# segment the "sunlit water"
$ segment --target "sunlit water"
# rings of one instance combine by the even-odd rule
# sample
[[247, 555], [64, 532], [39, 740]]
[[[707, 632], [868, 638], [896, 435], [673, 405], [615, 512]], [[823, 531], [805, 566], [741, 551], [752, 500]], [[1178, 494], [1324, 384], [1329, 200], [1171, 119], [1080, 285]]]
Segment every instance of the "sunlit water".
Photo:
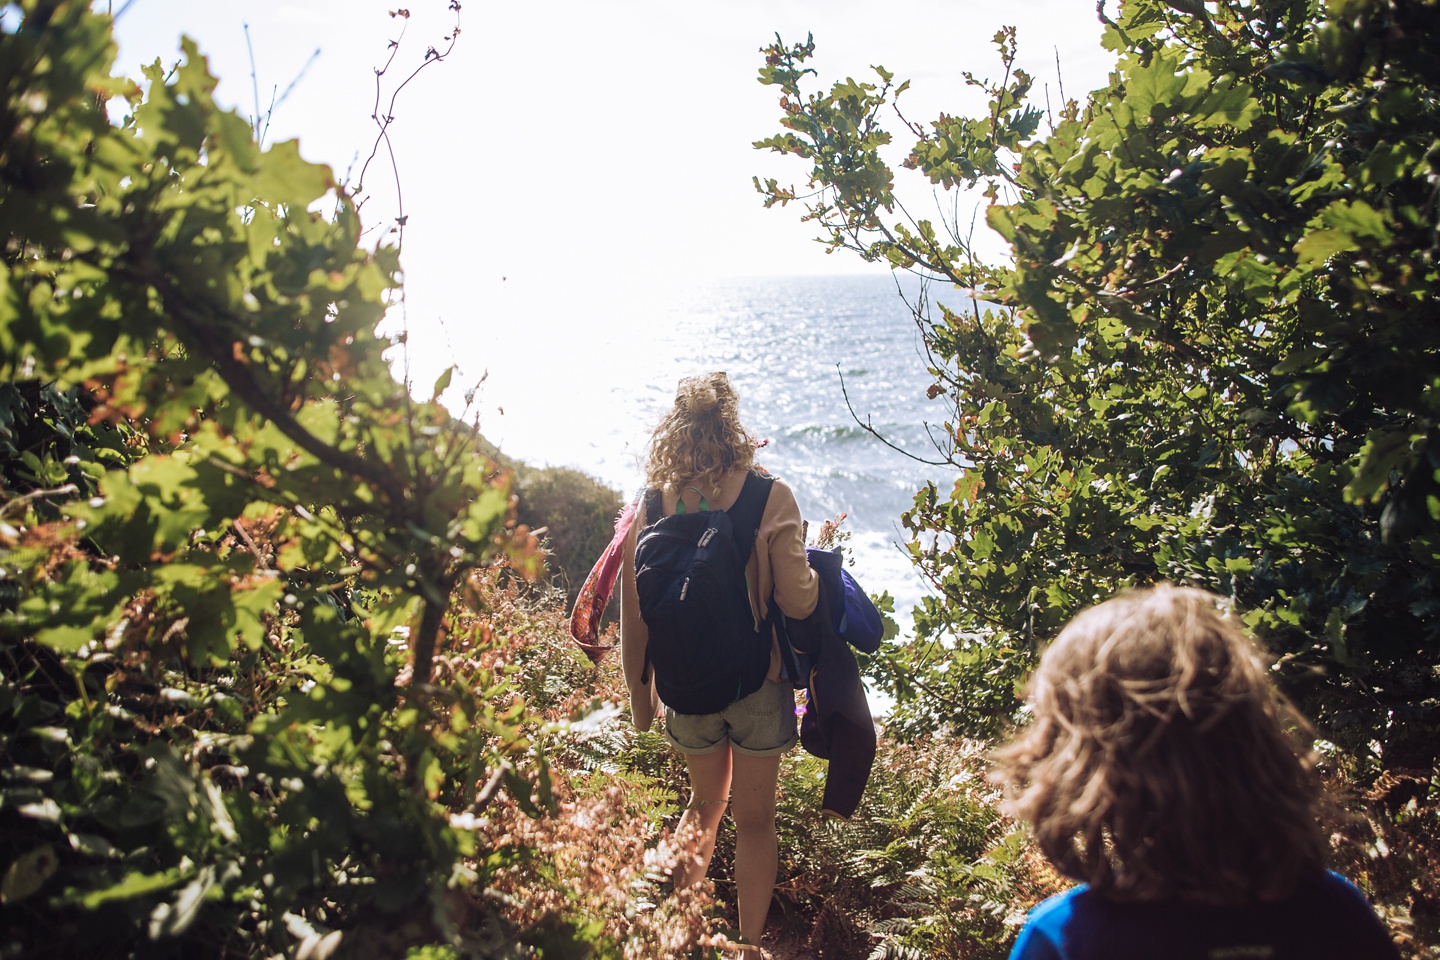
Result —
[[733, 280], [690, 286], [621, 291], [507, 288], [490, 309], [507, 319], [468, 338], [448, 332], [457, 360], [472, 377], [492, 357], [480, 395], [481, 429], [508, 454], [532, 463], [576, 467], [631, 496], [643, 483], [640, 461], [652, 427], [673, 400], [675, 384], [683, 376], [717, 369], [728, 372], [740, 395], [742, 419], [756, 435], [770, 440], [757, 459], [792, 486], [813, 535], [821, 521], [845, 512], [854, 574], [870, 592], [888, 591], [895, 597], [902, 627], [909, 626], [908, 610], [927, 590], [900, 548], [905, 538], [898, 519], [925, 480], [953, 477], [951, 469], [926, 465], [890, 448], [857, 423], [856, 415], [897, 446], [934, 459], [924, 423], [944, 418], [942, 402], [927, 401], [926, 389], [932, 381], [914, 319], [891, 278], [883, 276]]

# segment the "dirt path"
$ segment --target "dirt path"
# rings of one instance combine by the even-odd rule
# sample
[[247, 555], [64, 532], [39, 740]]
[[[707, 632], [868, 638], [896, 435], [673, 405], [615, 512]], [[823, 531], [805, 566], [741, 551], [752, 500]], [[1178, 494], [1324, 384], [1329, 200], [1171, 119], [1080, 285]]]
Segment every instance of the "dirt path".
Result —
[[769, 953], [772, 960], [821, 960], [821, 955], [807, 949], [798, 938], [788, 935], [775, 940], [766, 939], [763, 945]]
[[864, 960], [869, 954], [868, 948], [857, 951], [848, 951], [832, 946], [811, 947], [807, 942], [807, 938], [788, 930], [768, 934], [764, 939], [762, 945], [772, 960]]
[[[771, 951], [772, 960], [821, 960], [824, 954], [813, 952], [803, 946], [797, 941], [791, 941], [787, 943], [776, 944]], [[835, 958], [835, 960], [842, 960], [842, 958]]]

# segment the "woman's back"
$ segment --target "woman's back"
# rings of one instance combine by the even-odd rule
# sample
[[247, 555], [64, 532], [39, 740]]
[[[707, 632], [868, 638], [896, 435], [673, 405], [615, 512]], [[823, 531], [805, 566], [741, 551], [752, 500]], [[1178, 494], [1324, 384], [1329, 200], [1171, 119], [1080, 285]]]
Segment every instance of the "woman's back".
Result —
[[[800, 510], [792, 490], [778, 478], [773, 482], [758, 529], [753, 551], [747, 563], [754, 611], [757, 620], [765, 620], [772, 598], [787, 615], [801, 620], [813, 610], [817, 591], [816, 580], [805, 554]], [[738, 498], [751, 468], [733, 470], [724, 476], [715, 495], [704, 500], [709, 509], [729, 510]], [[676, 514], [681, 491], [666, 487], [660, 491], [662, 516]], [[648, 515], [648, 510], [635, 526], [636, 530], [659, 519]], [[696, 509], [698, 499], [693, 491], [687, 494], [687, 509]]]
[[[663, 708], [666, 738], [685, 758], [692, 795], [675, 833], [687, 851], [673, 867], [677, 890], [703, 879], [713, 854], [719, 821], [732, 797], [735, 823], [734, 874], [740, 933], [747, 942], [746, 954], [757, 954], [774, 888], [777, 870], [776, 795], [780, 756], [797, 742], [794, 693], [789, 681], [778, 681], [778, 655], [764, 622], [770, 601], [791, 617], [806, 617], [814, 608], [819, 587], [806, 559], [800, 510], [790, 489], [778, 480], [751, 475], [755, 443], [739, 421], [736, 396], [723, 372], [681, 380], [673, 407], [655, 429], [646, 463], [646, 488], [661, 495], [641, 502], [623, 549], [621, 638], [622, 656], [635, 726], [644, 731]], [[732, 629], [748, 633], [752, 625], [702, 611], [697, 623], [690, 607], [681, 612], [691, 580], [688, 572], [677, 590], [661, 592], [650, 589], [663, 564], [641, 568], [637, 563], [637, 533], [658, 521], [674, 534], [653, 530], [645, 547], [684, 544], [694, 555], [701, 547], [723, 555], [727, 527], [742, 540], [734, 545], [748, 557], [743, 583], [739, 581], [735, 553], [708, 569], [724, 568], [725, 575], [700, 573], [700, 584], [734, 583], [739, 608], [749, 593], [751, 618], [759, 643], [770, 648], [767, 674], [745, 674], [729, 702], [710, 706], [710, 696], [688, 699], [684, 685], [673, 687], [678, 702], [661, 704], [658, 692], [667, 681], [660, 658], [649, 657], [652, 642], [666, 650], [672, 679], [693, 673], [697, 664], [713, 675], [727, 670], [702, 664], [701, 648], [715, 650]], [[671, 520], [683, 498], [687, 510], [736, 510], [727, 523], [709, 514]], [[690, 519], [704, 519], [695, 539], [682, 538], [674, 528], [688, 529]], [[638, 578], [646, 576], [646, 604], [655, 628], [642, 615]], [[764, 509], [756, 525], [757, 489], [765, 493]], [[697, 607], [710, 590], [702, 586], [690, 600]], [[653, 603], [656, 597], [675, 597], [675, 603]], [[718, 643], [706, 645], [702, 633]]]

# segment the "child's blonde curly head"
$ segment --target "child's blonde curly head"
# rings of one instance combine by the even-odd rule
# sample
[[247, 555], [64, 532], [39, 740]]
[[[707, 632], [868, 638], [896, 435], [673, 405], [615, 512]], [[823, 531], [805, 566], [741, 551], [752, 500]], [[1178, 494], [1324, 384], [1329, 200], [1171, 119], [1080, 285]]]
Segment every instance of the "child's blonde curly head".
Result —
[[1215, 595], [1166, 583], [1125, 593], [1076, 615], [1043, 655], [1028, 687], [1033, 720], [1013, 744], [997, 753], [1000, 776], [1012, 786], [1012, 811], [1032, 823], [1041, 849], [1061, 872], [1115, 898], [1227, 903], [1283, 898], [1303, 874], [1322, 870], [1327, 846], [1317, 820], [1327, 801], [1315, 770], [1312, 728], [1275, 688], [1259, 652], [1235, 619], [1221, 613]]

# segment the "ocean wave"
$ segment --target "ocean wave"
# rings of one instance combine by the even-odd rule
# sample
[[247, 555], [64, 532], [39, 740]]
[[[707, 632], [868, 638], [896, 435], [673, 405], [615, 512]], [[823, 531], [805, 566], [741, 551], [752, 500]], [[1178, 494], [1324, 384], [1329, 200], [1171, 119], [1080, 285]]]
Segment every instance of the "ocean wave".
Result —
[[831, 424], [810, 424], [792, 427], [784, 431], [783, 435], [786, 439], [831, 441], [842, 442], [871, 438], [871, 434], [864, 428], [854, 423], [841, 425]]

